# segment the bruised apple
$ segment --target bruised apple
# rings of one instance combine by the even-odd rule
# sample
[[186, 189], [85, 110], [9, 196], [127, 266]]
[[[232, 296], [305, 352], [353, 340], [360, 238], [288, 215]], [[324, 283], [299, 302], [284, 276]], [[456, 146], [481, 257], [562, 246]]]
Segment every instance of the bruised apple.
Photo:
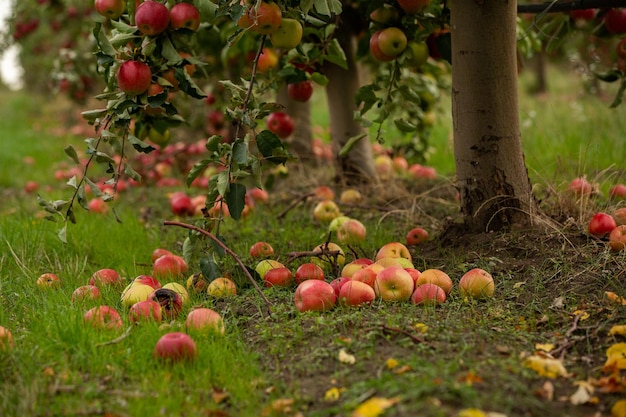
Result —
[[321, 280], [307, 280], [298, 285], [295, 292], [294, 301], [296, 308], [299, 312], [312, 311], [326, 311], [334, 308], [337, 297], [333, 288], [329, 283]]
[[153, 291], [149, 296], [148, 299], [156, 301], [161, 305], [163, 317], [169, 320], [175, 319], [180, 313], [182, 309], [183, 301], [182, 296], [174, 290], [166, 288], [162, 288]]
[[495, 285], [491, 274], [480, 268], [474, 268], [474, 269], [467, 271], [462, 277], [459, 282], [459, 289], [460, 293], [463, 298], [472, 298], [479, 299], [492, 297], [495, 289]]

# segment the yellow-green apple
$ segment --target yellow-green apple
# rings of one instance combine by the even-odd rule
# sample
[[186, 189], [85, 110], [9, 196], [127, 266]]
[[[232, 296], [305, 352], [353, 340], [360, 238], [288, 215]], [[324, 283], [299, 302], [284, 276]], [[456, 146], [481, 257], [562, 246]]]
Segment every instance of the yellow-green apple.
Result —
[[154, 289], [158, 289], [162, 287], [159, 281], [155, 278], [149, 275], [139, 275], [133, 280], [133, 284], [134, 283], [142, 284], [150, 286]]
[[113, 308], [109, 306], [103, 305], [101, 306], [94, 307], [86, 312], [83, 316], [84, 322], [95, 328], [103, 329], [118, 330], [123, 327], [123, 322], [119, 313]]
[[311, 257], [310, 262], [318, 265], [323, 268], [327, 268], [326, 267], [336, 263], [339, 268], [343, 267], [345, 263], [345, 254], [342, 248], [337, 244], [332, 242], [328, 242], [316, 246], [312, 251], [316, 253], [320, 253], [320, 255]]
[[323, 185], [314, 188], [313, 192], [316, 198], [320, 200], [334, 200], [335, 196], [335, 192], [330, 187]]
[[424, 228], [420, 227], [415, 227], [410, 230], [407, 234], [406, 239], [406, 245], [411, 246], [420, 244], [428, 240], [429, 236], [428, 232]]
[[610, 8], [607, 12], [604, 18], [604, 23], [607, 30], [612, 34], [619, 34], [626, 33], [626, 9], [622, 8]]
[[207, 293], [211, 296], [217, 298], [222, 298], [230, 296], [236, 295], [237, 291], [236, 284], [232, 279], [225, 277], [218, 277], [211, 281], [207, 289]]
[[325, 281], [321, 280], [306, 280], [298, 285], [295, 291], [294, 297], [294, 301], [296, 308], [299, 312], [312, 311], [326, 311], [334, 308], [337, 298], [333, 287]]
[[14, 343], [12, 334], [9, 329], [6, 328], [2, 326], [0, 326], [0, 350], [6, 350], [14, 347]]
[[423, 284], [428, 283], [434, 284], [440, 286], [448, 295], [452, 288], [453, 284], [451, 279], [448, 274], [438, 269], [431, 268], [433, 269], [427, 269], [421, 272], [417, 280], [415, 281], [415, 285], [418, 286]]
[[592, 184], [583, 177], [579, 177], [574, 179], [570, 182], [568, 186], [568, 190], [577, 196], [588, 196], [593, 192], [593, 188]]
[[187, 272], [188, 268], [185, 260], [181, 257], [177, 255], [172, 254], [170, 255], [164, 255], [155, 260], [153, 264], [152, 276], [158, 279], [167, 278], [176, 278]]
[[272, 287], [276, 286], [283, 287], [291, 286], [294, 281], [292, 271], [284, 266], [279, 268], [274, 268], [267, 271], [264, 276], [263, 279], [265, 287]]
[[[612, 186], [609, 191], [609, 196], [613, 199], [625, 199], [626, 197], [626, 185], [624, 184], [617, 184], [613, 186]], [[624, 48], [626, 49], [626, 38], [622, 40], [624, 44]]]
[[494, 293], [495, 287], [494, 281], [490, 273], [477, 267], [466, 272], [461, 278], [459, 282], [459, 290], [460, 294], [464, 299], [471, 298], [479, 299], [492, 297]]
[[599, 212], [594, 214], [588, 225], [588, 231], [591, 235], [602, 238], [608, 235], [617, 225], [615, 221], [611, 215], [603, 212]]
[[116, 19], [120, 17], [123, 13], [126, 7], [126, 1], [122, 0], [95, 0], [94, 5], [96, 12], [110, 19]]
[[341, 272], [341, 276], [350, 277], [351, 277], [358, 271], [367, 267], [368, 265], [360, 263], [355, 263], [355, 261], [352, 261], [351, 263], [345, 264]]
[[406, 49], [408, 42], [407, 37], [401, 29], [394, 27], [389, 27], [381, 31], [378, 37], [378, 45], [382, 53], [387, 56], [395, 58], [399, 55]]
[[258, 241], [253, 244], [250, 248], [249, 252], [251, 257], [255, 258], [268, 257], [274, 254], [274, 250], [272, 246], [268, 243], [263, 241]]
[[177, 292], [171, 289], [165, 288], [161, 288], [156, 290], [155, 290], [149, 295], [148, 299], [156, 301], [159, 303], [162, 309], [162, 315], [169, 320], [175, 319], [181, 313], [183, 302], [182, 296]]
[[366, 237], [366, 229], [364, 225], [359, 221], [355, 219], [349, 219], [341, 224], [337, 230], [337, 238], [339, 242], [344, 244], [351, 245], [359, 244], [365, 241]]
[[223, 319], [219, 313], [209, 308], [193, 308], [188, 314], [185, 323], [187, 331], [193, 331], [203, 333], [213, 333], [224, 334], [225, 331], [225, 327]]
[[389, 25], [393, 24], [399, 20], [400, 16], [398, 10], [394, 7], [388, 4], [384, 4], [370, 13], [370, 18], [373, 22], [382, 24]]
[[135, 15], [135, 23], [137, 27], [144, 35], [151, 36], [155, 36], [163, 32], [168, 28], [170, 21], [170, 13], [165, 5], [156, 1], [148, 0], [142, 3], [136, 8]]
[[162, 310], [161, 306], [157, 301], [151, 300], [145, 299], [147, 300], [140, 301], [130, 306], [129, 313], [129, 321], [132, 323], [137, 323], [141, 321], [151, 321], [158, 322], [162, 321]]
[[138, 302], [142, 301], [147, 300], [150, 295], [155, 289], [151, 286], [139, 283], [131, 283], [122, 291], [121, 298], [121, 302], [125, 307], [129, 307]]
[[376, 294], [373, 288], [369, 285], [360, 281], [350, 280], [340, 287], [338, 301], [341, 305], [350, 306], [358, 306], [364, 304], [370, 304], [376, 299]]
[[313, 216], [318, 222], [323, 223], [330, 223], [332, 220], [341, 215], [340, 209], [334, 201], [330, 200], [324, 200], [317, 203], [313, 210]]
[[282, 21], [282, 13], [280, 7], [275, 2], [271, 1], [272, 2], [261, 2], [256, 6], [251, 7], [248, 12], [248, 17], [252, 23], [250, 29], [260, 34], [267, 35], [271, 34], [277, 31]]
[[376, 295], [386, 301], [397, 301], [408, 300], [411, 296], [414, 289], [414, 283], [410, 274], [401, 267], [392, 266], [392, 267], [385, 268], [378, 273], [375, 279], [374, 288]]
[[415, 304], [434, 305], [440, 304], [445, 302], [446, 298], [446, 294], [444, 290], [440, 287], [438, 285], [426, 283], [416, 287], [411, 297], [411, 301]]
[[39, 276], [36, 281], [36, 285], [40, 288], [43, 289], [59, 287], [61, 282], [57, 274], [51, 273], [44, 273]]
[[189, 294], [187, 290], [181, 283], [175, 282], [170, 282], [163, 285], [162, 288], [169, 289], [174, 291], [180, 295], [182, 300], [183, 305], [184, 305], [190, 300], [189, 298]]
[[376, 260], [387, 257], [396, 258], [405, 258], [412, 262], [412, 257], [410, 252], [408, 248], [403, 244], [399, 242], [391, 242], [382, 246], [378, 251], [376, 255]]
[[430, 55], [427, 43], [423, 42], [409, 41], [407, 45], [407, 50], [410, 54], [405, 62], [410, 66], [415, 68], [419, 68], [426, 63]]
[[106, 268], [95, 271], [89, 281], [89, 285], [94, 285], [100, 288], [108, 286], [121, 286], [123, 282], [122, 278], [116, 270], [109, 268]]
[[99, 288], [93, 285], [84, 285], [76, 288], [73, 292], [71, 297], [72, 302], [79, 302], [87, 300], [95, 300], [100, 298], [101, 294]]
[[270, 114], [267, 119], [267, 128], [273, 133], [280, 138], [284, 139], [288, 137], [293, 133], [294, 129], [294, 123], [292, 118], [288, 114], [284, 112], [278, 111]]
[[263, 279], [265, 275], [269, 270], [277, 268], [281, 268], [285, 267], [285, 265], [275, 260], [262, 260], [256, 265], [255, 270], [257, 274], [258, 272], [259, 278]]
[[609, 245], [612, 251], [620, 251], [626, 249], [626, 225], [621, 225], [616, 227], [615, 227], [609, 236]]
[[351, 279], [355, 281], [363, 282], [370, 286], [374, 289], [377, 274], [380, 272], [372, 268], [367, 267], [357, 271], [352, 275]]
[[369, 46], [370, 52], [375, 59], [379, 61], [386, 62], [393, 61], [395, 57], [388, 56], [381, 51], [380, 46], [379, 38], [382, 31], [382, 29], [372, 34], [370, 38]]
[[615, 221], [617, 226], [622, 225], [626, 225], [626, 207], [622, 207], [615, 210], [612, 215]]
[[186, 282], [186, 290], [201, 293], [205, 293], [209, 283], [201, 273], [196, 273], [189, 276]]
[[325, 280], [324, 270], [318, 265], [313, 263], [304, 263], [298, 267], [295, 273], [295, 280], [297, 285], [306, 280]]
[[303, 29], [302, 25], [298, 20], [290, 18], [282, 18], [276, 31], [270, 34], [270, 40], [274, 47], [287, 50], [294, 48], [300, 44], [303, 33]]
[[421, 274], [422, 273], [418, 270], [414, 268], [405, 268], [405, 269], [412, 277], [414, 281], [415, 283], [419, 277]]
[[307, 102], [312, 97], [313, 91], [313, 86], [312, 82], [308, 80], [288, 84], [287, 88], [288, 90], [288, 96], [293, 100], [299, 102]]
[[340, 226], [345, 222], [351, 218], [341, 215], [332, 220], [329, 225], [328, 231], [331, 233], [336, 233]]
[[200, 14], [198, 9], [193, 4], [187, 3], [177, 3], [170, 10], [170, 25], [173, 30], [184, 28], [193, 31], [197, 30], [200, 24]]
[[140, 61], [130, 60], [125, 62], [119, 67], [116, 78], [119, 88], [124, 92], [131, 95], [139, 95], [145, 93], [149, 88], [151, 84], [152, 74], [150, 67], [145, 63]]
[[262, 73], [266, 73], [271, 69], [277, 68], [279, 60], [278, 55], [270, 48], [264, 48], [259, 59], [257, 63], [257, 70]]
[[384, 267], [394, 266], [398, 266], [404, 268], [414, 268], [413, 262], [408, 259], [399, 257], [384, 257], [377, 260], [376, 263]]
[[344, 204], [359, 204], [362, 200], [363, 199], [361, 194], [358, 190], [354, 189], [346, 189], [341, 193], [340, 198], [340, 202]]
[[410, 14], [415, 14], [422, 10], [430, 4], [430, 0], [396, 0], [399, 6], [405, 13]]
[[189, 361], [194, 360], [197, 356], [197, 346], [191, 336], [181, 332], [171, 332], [163, 335], [157, 342], [154, 349], [153, 356], [155, 359], [166, 362], [172, 362]]
[[339, 292], [342, 286], [346, 283], [352, 279], [350, 278], [345, 276], [341, 276], [339, 277], [334, 279], [329, 282], [331, 283], [329, 283], [334, 290], [337, 297], [339, 296]]

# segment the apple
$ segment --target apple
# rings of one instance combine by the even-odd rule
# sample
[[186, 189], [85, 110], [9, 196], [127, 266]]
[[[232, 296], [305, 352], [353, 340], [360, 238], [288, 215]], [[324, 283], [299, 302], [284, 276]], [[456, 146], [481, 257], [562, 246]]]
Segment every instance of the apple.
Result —
[[[624, 184], [615, 184], [609, 191], [609, 196], [614, 199], [622, 199], [626, 198], [626, 185]], [[624, 47], [626, 52], [626, 38], [625, 38], [619, 43], [624, 43]]]
[[313, 91], [313, 85], [311, 81], [307, 80], [289, 84], [288, 84], [287, 88], [288, 92], [288, 96], [293, 100], [299, 102], [307, 102], [312, 97]]
[[107, 213], [109, 208], [106, 202], [101, 198], [94, 198], [88, 201], [88, 211], [101, 214]]
[[145, 299], [147, 300], [140, 301], [130, 306], [129, 313], [129, 321], [134, 324], [143, 321], [151, 321], [160, 322], [162, 319], [162, 310], [161, 306], [157, 301], [151, 300]]
[[392, 158], [392, 166], [395, 173], [400, 174], [405, 174], [408, 170], [409, 164], [407, 160], [404, 156], [396, 156]]
[[274, 255], [274, 250], [272, 246], [266, 242], [260, 241], [253, 244], [250, 248], [249, 252], [251, 257], [255, 258], [268, 257]]
[[147, 275], [139, 275], [133, 280], [133, 284], [140, 284], [147, 285], [153, 288], [153, 289], [157, 289], [161, 288], [161, 285], [159, 281], [155, 278], [151, 276]]
[[123, 282], [122, 278], [116, 270], [108, 268], [104, 268], [94, 272], [92, 276], [89, 281], [89, 285], [94, 285], [100, 288], [108, 286], [121, 286]]
[[373, 288], [369, 285], [360, 281], [350, 280], [340, 287], [338, 301], [341, 305], [350, 306], [358, 306], [364, 304], [370, 304], [376, 299], [376, 294]]
[[325, 185], [321, 185], [314, 188], [313, 193], [316, 199], [321, 200], [334, 200], [335, 196], [335, 193], [331, 187]]
[[593, 188], [592, 184], [587, 181], [584, 177], [579, 177], [574, 179], [570, 182], [568, 186], [568, 190], [578, 196], [589, 196], [593, 192]]
[[170, 251], [162, 248], [157, 248], [152, 252], [151, 259], [153, 263], [159, 258], [164, 255], [172, 255], [174, 254]]
[[340, 210], [338, 206], [334, 201], [330, 200], [324, 200], [317, 203], [313, 210], [313, 216], [318, 222], [323, 223], [329, 223], [333, 220], [341, 215]]
[[269, 195], [267, 191], [259, 188], [258, 187], [254, 187], [247, 190], [247, 195], [248, 195], [252, 198], [255, 203], [260, 203], [265, 204], [269, 203]]
[[396, 257], [398, 258], [392, 257], [383, 257], [379, 259], [374, 263], [381, 265], [385, 268], [391, 266], [398, 266], [404, 268], [414, 268], [413, 262], [406, 258]]
[[142, 301], [147, 300], [150, 295], [155, 289], [151, 286], [139, 283], [131, 283], [124, 289], [121, 295], [121, 302], [125, 307], [129, 307], [138, 302]]
[[357, 281], [362, 282], [368, 285], [373, 288], [375, 287], [376, 277], [379, 271], [378, 271], [373, 268], [367, 267], [363, 269], [358, 270], [353, 274], [351, 278], [353, 281]]
[[[409, 167], [408, 171], [411, 176], [416, 179], [437, 179], [437, 173], [435, 168], [418, 164], [414, 164]], [[425, 124], [426, 120], [426, 116], [431, 114], [434, 115], [434, 112], [429, 112], [424, 114], [424, 119], [422, 120]]]
[[381, 52], [386, 56], [394, 58], [398, 56], [406, 49], [408, 42], [407, 37], [401, 29], [394, 27], [389, 27], [381, 31], [378, 37], [378, 46]]
[[459, 287], [460, 295], [465, 299], [470, 298], [479, 299], [492, 297], [494, 293], [495, 287], [494, 281], [490, 273], [477, 267], [466, 272], [461, 278], [459, 282]]
[[117, 330], [123, 328], [123, 322], [119, 313], [113, 308], [109, 306], [103, 305], [101, 306], [94, 307], [86, 312], [83, 316], [84, 322], [95, 328], [103, 329]]
[[399, 301], [408, 300], [412, 295], [414, 288], [414, 284], [413, 279], [409, 273], [400, 267], [393, 266], [391, 267], [385, 268], [376, 275], [374, 286], [375, 294], [386, 301]]
[[185, 323], [187, 331], [194, 331], [202, 333], [213, 333], [224, 334], [225, 328], [223, 320], [220, 314], [209, 308], [194, 308], [188, 314]]
[[405, 258], [412, 261], [412, 257], [410, 252], [408, 248], [403, 244], [399, 242], [391, 242], [382, 246], [378, 251], [375, 259], [378, 260], [385, 257], [389, 257], [396, 258], [400, 257]]
[[56, 274], [52, 273], [44, 273], [39, 276], [36, 281], [36, 285], [41, 289], [52, 288], [60, 286], [61, 282], [59, 278]]
[[613, 212], [612, 218], [613, 217], [616, 223], [616, 225], [626, 225], [626, 207], [622, 207], [617, 209]]
[[131, 95], [139, 95], [145, 93], [150, 88], [152, 76], [152, 72], [150, 68], [146, 63], [140, 61], [130, 60], [124, 62], [119, 68], [116, 78], [119, 88], [124, 92]]
[[313, 252], [321, 254], [318, 256], [313, 256], [310, 258], [310, 262], [316, 264], [321, 267], [324, 268], [336, 262], [336, 263], [339, 268], [343, 268], [345, 261], [345, 254], [340, 246], [333, 242], [328, 242], [316, 246], [313, 250]]
[[407, 49], [410, 53], [409, 57], [405, 62], [410, 66], [414, 68], [419, 68], [426, 63], [430, 55], [429, 52], [428, 45], [425, 41], [419, 42], [413, 41], [409, 41], [407, 45]]
[[165, 5], [156, 1], [146, 0], [136, 8], [135, 17], [135, 23], [138, 28], [144, 35], [151, 36], [155, 36], [165, 31], [168, 27], [170, 23], [170, 13]]
[[430, 0], [397, 0], [398, 4], [403, 11], [408, 14], [415, 14], [419, 12], [423, 9], [430, 4]]
[[452, 281], [448, 274], [438, 269], [427, 269], [422, 271], [419, 276], [415, 282], [416, 287], [417, 286], [428, 283], [434, 284], [440, 286], [444, 290], [446, 294], [450, 293], [453, 286]]
[[187, 279], [186, 283], [186, 287], [188, 291], [199, 292], [205, 292], [208, 287], [209, 282], [207, 281], [201, 273], [197, 273], [192, 275]]
[[387, 4], [384, 4], [370, 13], [370, 18], [373, 22], [388, 25], [394, 24], [399, 20], [400, 16], [398, 9], [394, 7]]
[[341, 193], [340, 198], [340, 202], [343, 204], [359, 204], [363, 199], [362, 195], [361, 194], [358, 190], [354, 189], [346, 189]]
[[351, 263], [345, 264], [341, 272], [341, 276], [347, 277], [351, 278], [356, 272], [363, 269], [367, 267], [369, 265], [358, 263], [352, 261]]
[[604, 23], [606, 28], [610, 33], [615, 34], [619, 34], [626, 33], [626, 9], [620, 8], [613, 8], [609, 9], [604, 18]]
[[273, 260], [262, 260], [256, 265], [255, 270], [257, 272], [261, 279], [264, 279], [264, 277], [267, 272], [268, 271], [272, 269], [285, 267], [286, 266], [277, 261]]
[[101, 294], [99, 288], [93, 285], [84, 285], [75, 289], [72, 294], [71, 297], [72, 302], [80, 302], [86, 300], [95, 300], [100, 298]]
[[298, 20], [290, 18], [282, 18], [280, 23], [276, 31], [270, 34], [270, 40], [273, 46], [277, 48], [285, 49], [285, 50], [294, 48], [300, 44], [303, 33], [303, 29], [302, 25]]
[[318, 265], [313, 263], [304, 263], [298, 267], [295, 273], [295, 280], [297, 285], [306, 280], [325, 280], [324, 270]]
[[345, 276], [341, 276], [339, 277], [334, 279], [329, 283], [334, 290], [337, 297], [339, 297], [339, 293], [342, 286], [346, 283], [352, 279], [350, 278]]
[[279, 60], [278, 55], [270, 48], [264, 48], [261, 54], [257, 63], [257, 70], [261, 73], [265, 73], [272, 69], [277, 68]]
[[197, 30], [200, 24], [200, 14], [197, 8], [193, 4], [187, 3], [178, 3], [173, 6], [170, 11], [170, 27], [175, 30], [182, 28], [193, 31]]
[[395, 172], [393, 165], [393, 161], [389, 155], [384, 154], [382, 155], [377, 155], [374, 159], [374, 165], [376, 172], [381, 179], [387, 179], [392, 178]]
[[12, 334], [9, 329], [6, 328], [2, 326], [0, 326], [0, 350], [6, 350], [15, 347]]
[[123, 13], [126, 7], [126, 1], [122, 0], [95, 0], [94, 5], [96, 12], [107, 18], [112, 19], [116, 19], [120, 17]]
[[570, 10], [569, 14], [571, 18], [572, 19], [576, 21], [589, 21], [593, 20], [596, 14], [596, 9], [581, 9], [577, 10]]
[[174, 192], [169, 198], [170, 207], [173, 214], [179, 216], [185, 216], [194, 214], [194, 210], [191, 197], [183, 192]]
[[158, 258], [154, 261], [153, 266], [152, 276], [158, 279], [169, 277], [177, 277], [188, 271], [188, 267], [186, 263], [183, 258], [177, 255], [171, 254], [170, 255], [166, 254]]
[[211, 296], [217, 298], [222, 298], [230, 296], [236, 295], [237, 291], [236, 285], [234, 281], [229, 278], [225, 277], [218, 277], [210, 282], [207, 288], [207, 293]]
[[27, 181], [24, 186], [24, 190], [26, 193], [31, 194], [38, 190], [39, 188], [39, 183], [38, 183], [35, 181]]
[[350, 245], [354, 245], [359, 244], [364, 242], [366, 238], [366, 229], [364, 225], [359, 221], [355, 219], [349, 219], [341, 224], [337, 230], [337, 238], [340, 243]]
[[256, 6], [251, 7], [248, 13], [248, 17], [252, 23], [251, 30], [263, 35], [269, 35], [277, 31], [282, 21], [282, 13], [278, 4], [272, 1], [268, 2], [264, 2], [262, 1]]
[[383, 30], [379, 30], [373, 34], [370, 38], [369, 46], [370, 52], [375, 59], [379, 61], [385, 62], [392, 61], [395, 57], [388, 56], [381, 51], [379, 37]]
[[175, 292], [181, 296], [182, 301], [183, 305], [187, 303], [189, 300], [189, 294], [187, 290], [181, 283], [175, 282], [170, 282], [165, 284], [162, 288], [171, 290]]
[[329, 233], [336, 233], [339, 228], [342, 224], [348, 220], [350, 220], [351, 219], [347, 216], [339, 215], [341, 216], [336, 217], [329, 223], [328, 230]]
[[621, 225], [614, 228], [609, 235], [609, 245], [612, 251], [620, 251], [626, 249], [626, 225]]
[[408, 268], [404, 268], [411, 276], [413, 279], [415, 283], [421, 274], [421, 272], [414, 268], [410, 267]]
[[294, 281], [292, 271], [285, 267], [281, 267], [279, 268], [274, 268], [267, 271], [264, 276], [263, 279], [265, 287], [272, 287], [276, 286], [285, 287], [290, 286]]
[[321, 280], [306, 280], [299, 284], [295, 290], [294, 301], [296, 308], [299, 312], [312, 311], [326, 311], [334, 308], [337, 297], [334, 289], [328, 282]]
[[428, 232], [424, 228], [420, 227], [415, 227], [408, 232], [406, 238], [406, 245], [411, 246], [420, 244], [428, 240], [429, 236]]
[[162, 316], [170, 320], [175, 319], [179, 315], [182, 309], [183, 300], [181, 295], [177, 292], [171, 289], [165, 288], [159, 288], [161, 289], [154, 290], [147, 299], [156, 301], [159, 303], [162, 309]]
[[617, 225], [615, 221], [612, 216], [603, 212], [599, 212], [594, 214], [588, 225], [588, 232], [592, 235], [601, 238], [607, 236]]
[[197, 346], [193, 339], [187, 334], [180, 332], [171, 332], [163, 335], [157, 342], [154, 349], [153, 357], [158, 360], [171, 363], [176, 362], [194, 360], [197, 356]]
[[279, 138], [284, 139], [288, 137], [293, 133], [294, 129], [294, 123], [292, 118], [288, 114], [284, 112], [278, 111], [270, 114], [267, 119], [267, 127], [272, 133], [276, 134]]
[[415, 304], [434, 305], [440, 304], [445, 302], [446, 298], [446, 294], [444, 290], [440, 287], [438, 285], [426, 283], [416, 287], [411, 297], [411, 301]]

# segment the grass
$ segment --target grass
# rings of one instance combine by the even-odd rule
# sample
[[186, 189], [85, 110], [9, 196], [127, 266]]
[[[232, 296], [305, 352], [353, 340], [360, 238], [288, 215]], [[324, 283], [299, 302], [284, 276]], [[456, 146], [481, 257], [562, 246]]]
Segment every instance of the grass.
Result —
[[[99, 331], [84, 325], [82, 315], [93, 303], [72, 304], [70, 294], [99, 268], [115, 268], [128, 280], [151, 271], [151, 251], [160, 246], [182, 254], [186, 231], [161, 225], [169, 216], [165, 189], [148, 189], [126, 194], [115, 204], [123, 221], [79, 211], [78, 224], [70, 226], [67, 245], [57, 240], [58, 225], [40, 219], [34, 197], [21, 190], [30, 178], [54, 187], [40, 192], [67, 199], [67, 191], [50, 177], [68, 141], [80, 147], [80, 138], [48, 134], [60, 125], [54, 106], [20, 93], [2, 92], [0, 182], [3, 200], [0, 210], [0, 324], [12, 330], [17, 348], [0, 351], [0, 416], [76, 415], [81, 416], [194, 415], [223, 416], [295, 416], [299, 412], [308, 417], [350, 416], [367, 398], [382, 397], [397, 401], [384, 416], [452, 416], [470, 407], [512, 416], [564, 415], [571, 416], [604, 415], [620, 395], [600, 392], [604, 386], [595, 384], [598, 404], [573, 405], [568, 398], [576, 391], [575, 381], [598, 381], [607, 348], [622, 338], [607, 334], [612, 325], [626, 321], [625, 309], [607, 304], [602, 295], [608, 290], [623, 295], [624, 253], [610, 253], [603, 242], [586, 238], [583, 221], [551, 235], [524, 230], [505, 234], [441, 237], [411, 250], [418, 269], [438, 268], [447, 272], [456, 284], [464, 271], [477, 266], [492, 272], [497, 281], [494, 299], [466, 303], [454, 289], [445, 304], [437, 308], [375, 301], [371, 307], [354, 309], [339, 307], [328, 313], [298, 314], [293, 305], [293, 289], [264, 289], [272, 305], [272, 316], [265, 315], [264, 303], [229, 257], [219, 263], [241, 283], [238, 296], [221, 300], [193, 293], [180, 318], [170, 323], [130, 326], [119, 300], [121, 289], [107, 289], [101, 301], [122, 311], [124, 331]], [[607, 167], [618, 166], [624, 122], [593, 97], [570, 103], [566, 82], [554, 84], [554, 99], [521, 98], [524, 144], [531, 177], [555, 187], [573, 175], [584, 174], [601, 180], [604, 188], [621, 176]], [[277, 218], [287, 205], [321, 181], [294, 173], [277, 183], [268, 206], [259, 206], [251, 216], [240, 222], [226, 221], [220, 230], [227, 244], [251, 267], [257, 262], [248, 256], [248, 247], [257, 240], [272, 242], [278, 260], [286, 261], [290, 252], [310, 250], [326, 239], [326, 230], [311, 219], [312, 201], [295, 206], [282, 220]], [[415, 224], [438, 226], [456, 215], [457, 207], [448, 181], [431, 184], [404, 184], [410, 191], [389, 184], [368, 196], [365, 207], [344, 207], [345, 213], [366, 223], [369, 240], [347, 257], [372, 256], [380, 245], [393, 240], [402, 241], [407, 230]], [[228, 329], [224, 336], [191, 333], [200, 351], [196, 362], [165, 367], [151, 358], [155, 342], [165, 331], [182, 330], [184, 317], [191, 308], [202, 305], [220, 311]], [[555, 390], [552, 401], [538, 394], [548, 380], [523, 366], [521, 358], [534, 352], [536, 343], [553, 343], [572, 377], [550, 380]], [[449, 131], [444, 125], [437, 128], [433, 165], [441, 172], [450, 172], [450, 162], [436, 159], [448, 153]], [[57, 272], [63, 284], [57, 289], [39, 290], [34, 281], [43, 272]], [[614, 203], [598, 195], [589, 205], [610, 208]], [[190, 272], [197, 272], [200, 252], [189, 257]], [[355, 357], [353, 365], [339, 360], [341, 350]], [[578, 107], [588, 120], [565, 117]], [[300, 258], [289, 265], [292, 269], [309, 258]], [[26, 156], [34, 157], [35, 165], [24, 165]], [[577, 318], [577, 310], [589, 314], [589, 318]], [[592, 152], [602, 146], [614, 152]], [[532, 108], [535, 112], [531, 123], [526, 122]]]

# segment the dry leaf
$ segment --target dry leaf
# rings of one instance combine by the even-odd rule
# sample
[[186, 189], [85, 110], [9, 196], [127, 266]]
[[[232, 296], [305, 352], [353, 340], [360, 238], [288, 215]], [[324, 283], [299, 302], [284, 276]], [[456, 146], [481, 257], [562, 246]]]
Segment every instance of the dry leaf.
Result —
[[264, 408], [261, 414], [262, 417], [266, 417], [275, 416], [280, 414], [284, 414], [291, 413], [293, 404], [294, 404], [294, 400], [290, 398], [280, 398], [280, 399], [273, 400], [271, 404]]
[[541, 344], [537, 343], [539, 344], [535, 344], [535, 349], [541, 351], [548, 352], [552, 351], [555, 347], [555, 345], [551, 343], [547, 343]]
[[464, 383], [470, 386], [476, 383], [480, 383], [484, 380], [474, 372], [470, 370], [467, 374], [459, 376], [457, 379], [458, 382]]
[[590, 316], [590, 314], [584, 310], [577, 310], [572, 313], [575, 316], [580, 316], [579, 320], [582, 321], [588, 319]]
[[225, 400], [229, 397], [229, 395], [226, 391], [222, 389], [217, 387], [213, 387], [213, 391], [212, 395], [213, 401], [217, 404], [218, 404]]
[[622, 392], [624, 387], [626, 384], [626, 380], [621, 376], [619, 372], [615, 372], [614, 374], [605, 377], [601, 377], [597, 380], [593, 380], [593, 384], [598, 388], [598, 391], [605, 393], [617, 393]]
[[616, 293], [608, 291], [607, 292], [606, 290], [605, 295], [610, 302], [617, 304], [626, 305], [626, 299], [622, 297], [617, 295]]
[[569, 374], [560, 360], [553, 358], [548, 355], [543, 356], [537, 355], [532, 355], [524, 359], [523, 366], [532, 369], [540, 375], [548, 378], [567, 377], [569, 376]]
[[400, 401], [399, 397], [386, 398], [380, 397], [374, 397], [367, 400], [360, 405], [355, 409], [351, 415], [351, 417], [375, 417], [379, 416], [388, 408], [394, 405]]
[[626, 325], [615, 325], [610, 329], [609, 334], [612, 335], [626, 335]]
[[487, 417], [486, 413], [479, 409], [475, 409], [471, 408], [473, 409], [465, 409], [460, 411], [457, 417]]
[[393, 370], [393, 373], [397, 375], [401, 375], [412, 370], [412, 367], [409, 365], [403, 365]]
[[626, 400], [622, 399], [623, 400], [619, 400], [612, 406], [611, 411], [611, 417], [626, 417]]
[[513, 288], [516, 289], [520, 288], [521, 287], [526, 284], [526, 281], [520, 281], [522, 282], [518, 282], [513, 285]]
[[338, 356], [338, 360], [343, 363], [353, 365], [356, 361], [356, 359], [354, 355], [347, 353], [346, 349], [341, 349], [339, 352]]
[[324, 396], [324, 400], [330, 402], [338, 401], [340, 397], [341, 393], [345, 391], [345, 388], [332, 387], [325, 392]]
[[425, 333], [427, 332], [429, 328], [426, 324], [422, 323], [418, 323], [413, 326], [413, 327], [417, 332], [421, 333]]
[[387, 359], [385, 364], [387, 368], [387, 369], [391, 369], [396, 368], [399, 364], [399, 363], [396, 359], [392, 358], [388, 358], [390, 359]]
[[575, 393], [570, 396], [569, 401], [574, 405], [579, 405], [588, 403], [593, 399], [592, 395], [594, 391], [594, 387], [589, 383], [585, 381], [578, 381], [574, 384], [579, 386]]
[[541, 398], [546, 400], [551, 401], [554, 399], [554, 386], [550, 381], [546, 381], [542, 386], [542, 387], [534, 391], [535, 395]]
[[606, 352], [607, 359], [602, 369], [603, 372], [608, 373], [613, 373], [619, 370], [626, 369], [626, 343], [618, 343], [609, 347]]

